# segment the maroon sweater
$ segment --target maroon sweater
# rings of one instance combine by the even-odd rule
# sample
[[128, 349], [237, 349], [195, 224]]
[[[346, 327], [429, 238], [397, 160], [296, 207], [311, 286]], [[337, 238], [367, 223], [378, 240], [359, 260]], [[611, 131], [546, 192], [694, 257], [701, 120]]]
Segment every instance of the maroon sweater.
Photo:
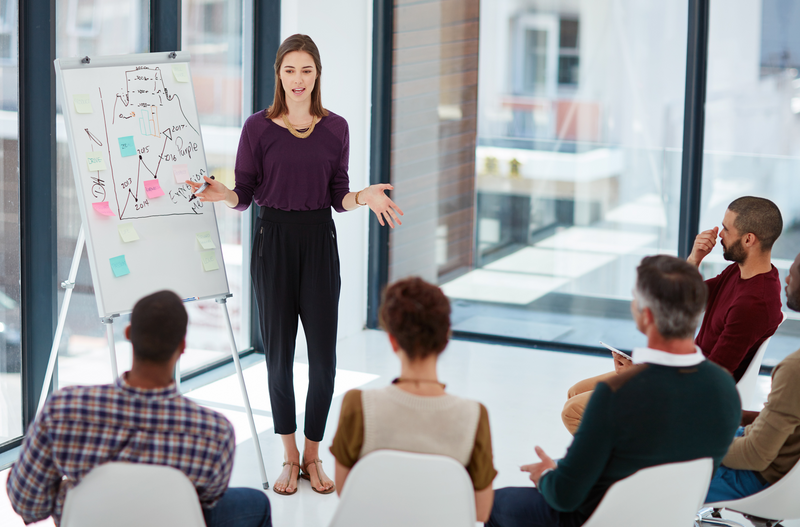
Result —
[[331, 206], [340, 213], [345, 211], [342, 205], [343, 198], [349, 191], [349, 129], [345, 119], [331, 112], [317, 123], [311, 135], [303, 139], [295, 137], [288, 130], [267, 119], [265, 111], [260, 111], [247, 119], [243, 127], [235, 163], [235, 192], [240, 199], [235, 209], [242, 211], [248, 208], [253, 199], [259, 205], [287, 211], [304, 211], [325, 209]]
[[733, 263], [716, 277], [705, 281], [709, 291], [709, 297], [703, 321], [695, 342], [709, 360], [723, 367], [732, 373], [736, 382], [740, 380], [760, 345], [775, 332], [782, 320], [779, 273], [773, 265], [770, 272], [757, 275], [747, 280], [742, 280], [738, 264]]

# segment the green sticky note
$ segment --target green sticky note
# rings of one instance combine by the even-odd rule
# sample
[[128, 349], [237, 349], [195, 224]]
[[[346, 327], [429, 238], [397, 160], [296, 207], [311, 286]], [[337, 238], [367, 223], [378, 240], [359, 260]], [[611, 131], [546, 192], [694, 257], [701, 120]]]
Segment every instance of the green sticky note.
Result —
[[137, 154], [137, 151], [135, 147], [134, 140], [133, 136], [119, 137], [118, 139], [121, 155], [123, 157], [133, 156]]
[[172, 67], [172, 71], [175, 78], [177, 82], [184, 83], [189, 82], [189, 76], [188, 69], [185, 63], [181, 63], [179, 64], [174, 64]]
[[115, 277], [120, 277], [131, 273], [127, 265], [124, 254], [116, 257], [110, 258], [110, 262], [113, 273]]
[[140, 239], [134, 227], [131, 223], [118, 224], [118, 231], [123, 241], [127, 243]]
[[93, 113], [93, 109], [91, 103], [90, 96], [87, 94], [73, 94], [73, 100], [76, 112], [80, 114], [89, 114]]
[[219, 269], [215, 253], [215, 250], [210, 250], [208, 251], [204, 251], [200, 253], [203, 266], [205, 271], [210, 271]]
[[106, 170], [106, 166], [104, 160], [103, 153], [99, 151], [87, 152], [86, 155], [87, 163], [89, 171], [97, 171]]
[[214, 249], [215, 247], [212, 240], [210, 232], [206, 231], [206, 232], [199, 233], [195, 236], [203, 249]]

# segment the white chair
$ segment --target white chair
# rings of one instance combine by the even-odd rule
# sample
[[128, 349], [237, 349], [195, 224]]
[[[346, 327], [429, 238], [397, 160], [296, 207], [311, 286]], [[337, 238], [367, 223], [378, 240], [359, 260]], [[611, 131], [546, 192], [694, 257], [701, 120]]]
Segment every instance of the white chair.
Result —
[[[762, 362], [768, 345], [772, 337], [769, 337], [764, 341], [755, 354], [742, 377], [740, 379], [736, 386], [739, 393], [743, 409], [750, 409], [752, 401], [754, 396]], [[786, 320], [786, 314], [784, 311], [782, 320], [778, 327]]]
[[205, 527], [205, 522], [195, 487], [184, 473], [174, 468], [165, 466], [130, 463], [111, 462], [96, 467], [74, 488], [67, 493], [61, 520], [61, 527], [169, 527]]
[[[755, 494], [741, 499], [707, 504], [707, 508], [721, 509], [726, 508], [753, 517], [764, 519], [767, 526], [777, 525], [781, 521], [787, 519], [796, 519], [800, 518], [800, 469], [800, 463], [796, 463], [794, 467], [782, 478], [778, 482]], [[718, 525], [738, 525], [738, 523], [704, 516], [701, 522]]]
[[329, 527], [373, 527], [377, 525], [384, 527], [430, 526], [443, 527], [475, 527], [476, 515], [473, 485], [465, 467], [450, 457], [385, 450], [380, 450], [369, 454], [356, 463], [348, 476], [342, 492], [340, 502]]
[[643, 469], [624, 479], [617, 482], [610, 487], [593, 513], [582, 527], [636, 527], [645, 525], [649, 527], [665, 527], [690, 526], [707, 493], [712, 473], [713, 464], [711, 458], [703, 458], [691, 461], [666, 464]]

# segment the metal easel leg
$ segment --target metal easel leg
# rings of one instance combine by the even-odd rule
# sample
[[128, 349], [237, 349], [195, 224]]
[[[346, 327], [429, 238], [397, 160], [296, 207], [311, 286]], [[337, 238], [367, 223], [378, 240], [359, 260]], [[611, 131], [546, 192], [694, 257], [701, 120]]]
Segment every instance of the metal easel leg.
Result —
[[74, 287], [81, 256], [85, 242], [85, 236], [83, 226], [79, 229], [78, 237], [67, 281], [62, 282], [61, 286], [65, 289], [65, 293], [60, 310], [55, 334], [49, 358], [44, 381], [37, 408], [37, 415], [42, 409], [45, 403], [50, 384], [53, 376], [58, 350], [62, 336], [66, 318]]
[[109, 347], [110, 359], [112, 374], [112, 383], [115, 382], [119, 375], [118, 373], [116, 352], [115, 347], [115, 342], [113, 330], [113, 318], [119, 315], [113, 315], [110, 317], [101, 318], [101, 322], [106, 325], [106, 330]]
[[215, 301], [221, 305], [227, 325], [232, 355], [239, 383], [248, 420], [256, 451], [258, 464], [261, 475], [263, 488], [268, 490], [269, 486], [257, 432], [255, 427], [254, 420], [247, 393], [240, 361], [230, 318], [227, 307], [226, 298], [219, 298]]

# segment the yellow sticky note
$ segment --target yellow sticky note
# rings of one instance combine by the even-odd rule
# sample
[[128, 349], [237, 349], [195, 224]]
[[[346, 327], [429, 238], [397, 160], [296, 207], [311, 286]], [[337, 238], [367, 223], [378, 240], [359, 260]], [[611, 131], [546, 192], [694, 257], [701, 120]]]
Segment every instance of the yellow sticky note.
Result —
[[131, 223], [118, 224], [118, 231], [123, 241], [127, 243], [140, 239], [134, 227]]
[[76, 112], [80, 114], [89, 114], [93, 113], [93, 109], [91, 103], [90, 96], [87, 94], [73, 94], [73, 100]]
[[174, 64], [172, 67], [172, 71], [175, 78], [177, 82], [185, 83], [189, 81], [189, 76], [188, 69], [185, 63], [181, 63], [179, 64]]
[[99, 151], [95, 151], [91, 152], [87, 152], [86, 157], [89, 171], [97, 171], [106, 170], [106, 166], [104, 160], [103, 153]]
[[195, 236], [203, 249], [214, 249], [215, 247], [212, 240], [210, 232], [206, 230], [206, 232], [199, 233]]
[[215, 253], [215, 250], [210, 250], [208, 251], [204, 251], [200, 253], [203, 266], [205, 271], [210, 271], [219, 269]]

